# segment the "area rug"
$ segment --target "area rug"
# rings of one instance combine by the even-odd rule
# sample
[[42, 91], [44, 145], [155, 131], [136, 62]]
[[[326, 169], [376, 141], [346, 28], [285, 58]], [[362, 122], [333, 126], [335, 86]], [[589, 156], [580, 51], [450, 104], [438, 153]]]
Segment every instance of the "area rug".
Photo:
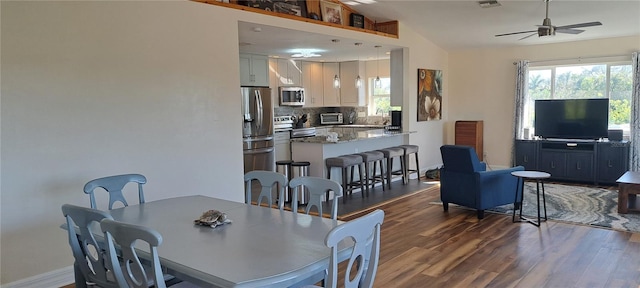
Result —
[[[547, 214], [550, 220], [572, 223], [632, 232], [640, 233], [640, 214], [628, 213], [630, 214], [618, 214], [617, 211], [618, 194], [616, 188], [602, 188], [545, 183], [545, 187]], [[535, 183], [525, 183], [523, 215], [530, 217], [537, 217], [536, 192], [536, 188]], [[486, 211], [508, 214], [512, 214], [513, 208], [513, 204], [509, 204], [491, 209]], [[543, 207], [541, 204], [541, 215], [543, 215]]]

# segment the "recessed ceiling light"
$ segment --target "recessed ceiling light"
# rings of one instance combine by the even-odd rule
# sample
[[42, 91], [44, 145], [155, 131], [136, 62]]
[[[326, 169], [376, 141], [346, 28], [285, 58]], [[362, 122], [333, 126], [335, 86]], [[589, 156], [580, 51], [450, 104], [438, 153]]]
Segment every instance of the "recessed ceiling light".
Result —
[[496, 0], [485, 0], [481, 1], [478, 1], [479, 6], [482, 8], [488, 8], [501, 6], [501, 4]]

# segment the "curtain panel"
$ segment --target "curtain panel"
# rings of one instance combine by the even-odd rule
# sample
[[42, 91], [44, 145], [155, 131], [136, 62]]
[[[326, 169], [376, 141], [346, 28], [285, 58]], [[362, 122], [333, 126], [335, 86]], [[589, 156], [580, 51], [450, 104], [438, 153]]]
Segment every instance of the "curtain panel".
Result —
[[640, 51], [632, 53], [632, 86], [632, 95], [630, 127], [631, 157], [630, 162], [630, 171], [640, 171], [640, 147], [638, 146], [640, 143], [640, 55]]
[[512, 141], [511, 152], [511, 161], [515, 166], [515, 140], [519, 139], [523, 139], [524, 119], [525, 112], [524, 109], [528, 97], [527, 92], [529, 60], [522, 60], [517, 62], [516, 63], [516, 89], [514, 105], [514, 119], [515, 121], [513, 134], [514, 138], [514, 141]]

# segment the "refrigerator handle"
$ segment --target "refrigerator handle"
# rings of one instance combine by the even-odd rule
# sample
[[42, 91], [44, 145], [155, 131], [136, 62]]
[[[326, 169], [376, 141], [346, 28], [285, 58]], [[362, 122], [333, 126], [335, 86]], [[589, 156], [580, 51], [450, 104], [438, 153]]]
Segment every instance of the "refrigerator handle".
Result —
[[255, 93], [256, 111], [258, 122], [257, 124], [258, 128], [258, 129], [262, 129], [264, 119], [263, 118], [263, 109], [262, 98], [259, 90], [256, 90]]

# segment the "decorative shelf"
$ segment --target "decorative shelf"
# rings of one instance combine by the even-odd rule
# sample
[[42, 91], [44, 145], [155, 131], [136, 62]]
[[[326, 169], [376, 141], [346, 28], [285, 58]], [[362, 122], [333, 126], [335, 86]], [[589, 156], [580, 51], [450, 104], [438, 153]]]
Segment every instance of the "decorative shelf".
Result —
[[[358, 12], [338, 1], [332, 0], [321, 0], [323, 1], [333, 3], [341, 7], [342, 20], [343, 24], [337, 24], [300, 16], [256, 8], [241, 4], [243, 1], [233, 0], [229, 0], [229, 3], [216, 0], [191, 0], [191, 1], [226, 7], [246, 11], [295, 20], [310, 23], [368, 33], [397, 39], [399, 36], [398, 21], [392, 21], [377, 23], [366, 17], [363, 17], [364, 27], [361, 28], [349, 26], [350, 19], [352, 14], [360, 15]], [[322, 15], [320, 5], [321, 1], [315, 0], [306, 0], [305, 4], [306, 5], [307, 15], [316, 14], [321, 19]], [[258, 3], [263, 0], [250, 0], [243, 2], [253, 3]], [[273, 0], [272, 3], [285, 2], [281, 0]], [[290, 3], [294, 1], [286, 1]]]

